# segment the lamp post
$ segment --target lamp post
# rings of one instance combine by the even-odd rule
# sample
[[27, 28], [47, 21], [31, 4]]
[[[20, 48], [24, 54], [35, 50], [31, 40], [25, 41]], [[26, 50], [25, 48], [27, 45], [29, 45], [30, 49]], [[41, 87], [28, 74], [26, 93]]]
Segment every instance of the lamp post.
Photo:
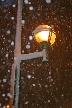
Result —
[[[16, 33], [15, 42], [14, 57], [15, 59], [13, 64], [12, 65], [11, 78], [11, 82], [10, 93], [12, 96], [12, 98], [10, 98], [10, 105], [11, 107], [12, 103], [14, 108], [18, 108], [19, 96], [19, 86], [20, 70], [20, 64], [22, 60], [25, 60], [34, 58], [43, 57], [43, 62], [47, 62], [48, 60], [47, 56], [48, 56], [47, 52], [49, 47], [53, 45], [55, 41], [56, 36], [54, 32], [54, 29], [51, 27], [47, 25], [39, 25], [33, 32], [33, 36], [34, 34], [35, 39], [40, 45], [42, 49], [42, 50], [41, 52], [37, 52], [26, 54], [21, 54], [21, 36], [22, 26], [21, 22], [22, 18], [22, 1], [18, 0], [18, 5], [17, 16], [17, 20]], [[17, 75], [15, 80], [15, 77], [15, 70]], [[14, 89], [15, 86], [15, 91]], [[16, 85], [15, 83], [16, 81]]]
[[48, 49], [54, 44], [56, 36], [53, 28], [47, 25], [39, 25], [33, 32], [35, 39], [40, 45], [40, 46], [43, 51], [42, 50], [43, 58], [43, 62], [47, 62], [48, 60]]

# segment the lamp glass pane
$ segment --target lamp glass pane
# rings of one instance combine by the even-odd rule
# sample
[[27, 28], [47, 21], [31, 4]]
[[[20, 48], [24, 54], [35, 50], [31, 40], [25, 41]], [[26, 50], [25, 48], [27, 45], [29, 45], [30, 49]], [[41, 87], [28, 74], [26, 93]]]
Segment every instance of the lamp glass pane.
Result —
[[48, 41], [49, 33], [49, 31], [43, 31], [36, 33], [35, 36], [37, 42], [39, 42]]
[[54, 44], [56, 37], [56, 35], [52, 32], [51, 36], [50, 37], [50, 43], [51, 45]]

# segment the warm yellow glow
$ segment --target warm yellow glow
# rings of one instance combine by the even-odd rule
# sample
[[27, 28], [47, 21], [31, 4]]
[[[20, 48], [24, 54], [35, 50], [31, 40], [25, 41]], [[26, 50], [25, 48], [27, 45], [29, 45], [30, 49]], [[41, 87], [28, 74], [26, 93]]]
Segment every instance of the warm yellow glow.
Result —
[[46, 25], [40, 25], [33, 31], [36, 41], [39, 43], [44, 41], [49, 42], [50, 42], [51, 45], [54, 44], [56, 36], [54, 33], [54, 31], [50, 26]]
[[56, 37], [56, 36], [53, 32], [51, 38], [50, 36], [51, 40], [50, 38], [50, 43], [51, 45], [54, 44]]
[[38, 29], [39, 28], [52, 28], [50, 26], [46, 25], [40, 25], [36, 28]]
[[48, 41], [49, 33], [49, 31], [42, 31], [37, 33], [36, 32], [35, 37], [37, 42]]
[[50, 38], [49, 35], [49, 31], [42, 31], [35, 34], [36, 41], [40, 43], [41, 42], [45, 41], [48, 42], [49, 41], [51, 45], [54, 44], [56, 36], [53, 32], [51, 33], [50, 34]]
[[7, 107], [8, 108], [10, 108], [8, 104]]

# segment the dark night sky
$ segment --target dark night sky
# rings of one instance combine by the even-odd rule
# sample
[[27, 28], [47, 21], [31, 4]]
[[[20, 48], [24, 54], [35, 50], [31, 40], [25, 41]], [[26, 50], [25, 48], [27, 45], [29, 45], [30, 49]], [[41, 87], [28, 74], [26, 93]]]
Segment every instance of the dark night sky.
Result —
[[16, 0], [0, 0], [0, 7], [5, 8], [9, 8]]
[[[56, 41], [54, 45], [49, 51], [48, 55], [49, 57], [49, 61], [47, 65], [42, 64], [42, 58], [40, 58], [24, 61], [21, 62], [20, 91], [20, 104], [21, 108], [72, 108], [72, 5], [70, 1], [71, 0], [54, 0], [49, 4], [44, 0], [30, 0], [27, 2], [23, 2], [22, 17], [22, 40], [21, 45], [22, 43], [21, 50], [22, 54], [31, 53], [37, 51], [41, 51], [39, 45], [35, 42], [34, 37], [31, 41], [28, 37], [33, 37], [32, 32], [38, 25], [43, 24], [53, 25], [56, 33]], [[8, 4], [6, 0], [4, 2], [0, 1], [0, 107], [2, 107], [10, 103], [9, 102], [10, 97], [8, 93], [10, 92], [10, 84], [11, 68], [12, 64], [14, 61], [14, 53], [15, 41], [16, 29], [16, 25], [17, 17], [16, 19], [17, 13], [17, 1], [13, 0], [8, 0]], [[29, 48], [27, 46], [28, 44]]]

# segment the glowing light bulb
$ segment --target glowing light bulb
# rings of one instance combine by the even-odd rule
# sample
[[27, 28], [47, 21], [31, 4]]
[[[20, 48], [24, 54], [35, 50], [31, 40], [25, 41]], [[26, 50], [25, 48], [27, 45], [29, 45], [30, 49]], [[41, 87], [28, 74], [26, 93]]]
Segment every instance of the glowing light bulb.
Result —
[[36, 39], [38, 42], [47, 41], [48, 41], [49, 33], [49, 31], [40, 31], [42, 32], [38, 32], [36, 35]]
[[54, 31], [53, 27], [51, 27], [47, 25], [39, 25], [33, 32], [34, 35], [36, 40], [38, 43], [45, 42], [49, 42], [51, 46], [52, 45], [53, 45], [55, 41], [56, 35]]
[[10, 108], [8, 104], [7, 107], [8, 108]]

